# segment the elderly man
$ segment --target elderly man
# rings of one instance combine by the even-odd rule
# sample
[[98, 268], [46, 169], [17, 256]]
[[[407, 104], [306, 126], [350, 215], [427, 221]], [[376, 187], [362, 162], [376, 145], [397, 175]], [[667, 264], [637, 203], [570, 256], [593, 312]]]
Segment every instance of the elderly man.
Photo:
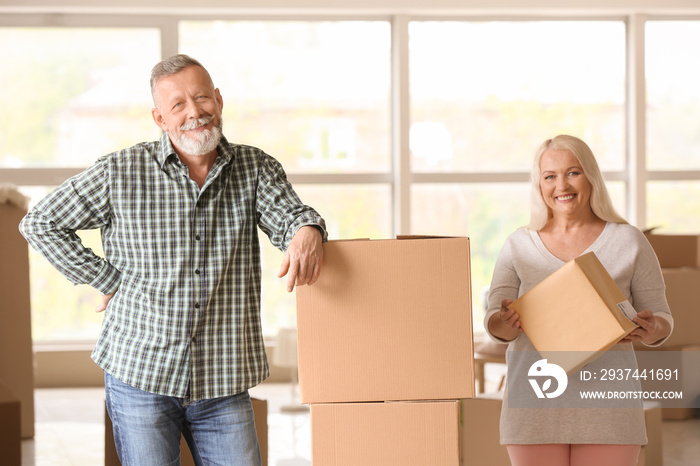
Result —
[[[319, 275], [322, 255], [321, 243], [326, 239], [325, 222], [316, 211], [302, 203], [290, 185], [279, 162], [257, 148], [229, 143], [222, 135], [222, 97], [203, 65], [186, 55], [173, 56], [152, 68], [153, 120], [164, 132], [159, 141], [141, 144], [100, 158], [93, 166], [68, 180], [39, 203], [19, 225], [26, 239], [73, 283], [87, 283], [103, 293], [97, 311], [105, 311], [103, 326], [92, 357], [105, 372], [106, 400], [122, 465], [179, 465], [179, 438], [183, 433], [198, 464], [215, 465], [256, 465], [261, 463], [248, 389], [262, 382], [269, 374], [260, 323], [261, 268], [257, 228], [261, 229], [276, 247], [286, 250], [279, 276], [287, 276], [287, 289], [315, 282]], [[84, 248], [75, 230], [101, 228], [105, 259]]]

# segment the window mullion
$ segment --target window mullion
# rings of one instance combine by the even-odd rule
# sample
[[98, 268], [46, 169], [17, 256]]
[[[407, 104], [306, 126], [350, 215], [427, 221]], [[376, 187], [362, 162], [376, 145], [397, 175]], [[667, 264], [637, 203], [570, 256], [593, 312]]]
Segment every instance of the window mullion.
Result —
[[646, 220], [646, 112], [645, 65], [645, 29], [646, 15], [636, 14], [629, 17], [627, 25], [627, 152], [627, 169], [628, 173], [627, 188], [627, 219], [633, 224], [641, 228], [645, 228]]
[[410, 119], [409, 70], [409, 42], [408, 31], [409, 17], [402, 15], [393, 17], [392, 26], [392, 125], [393, 195], [393, 231], [395, 235], [409, 233], [411, 222], [410, 217], [411, 201], [410, 197], [411, 185], [411, 176], [409, 142]]

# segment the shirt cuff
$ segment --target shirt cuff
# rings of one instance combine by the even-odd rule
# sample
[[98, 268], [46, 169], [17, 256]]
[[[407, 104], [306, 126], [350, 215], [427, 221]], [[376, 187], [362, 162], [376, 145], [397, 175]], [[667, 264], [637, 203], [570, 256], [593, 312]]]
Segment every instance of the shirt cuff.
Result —
[[105, 260], [102, 268], [95, 278], [88, 284], [104, 294], [110, 294], [116, 292], [119, 287], [121, 280], [120, 272]]
[[316, 228], [321, 234], [322, 242], [328, 242], [328, 235], [327, 231], [325, 227], [325, 222], [323, 219], [317, 220], [302, 219], [298, 219], [292, 226], [291, 231], [293, 232], [290, 238], [293, 238], [300, 229], [305, 226], [310, 226]]
[[664, 313], [652, 313], [656, 317], [665, 319], [669, 323], [670, 329], [669, 334], [664, 338], [652, 344], [647, 344], [642, 342], [645, 346], [650, 347], [658, 347], [662, 345], [666, 342], [673, 332], [674, 326], [674, 321], [671, 315]]
[[493, 341], [497, 343], [504, 344], [509, 344], [517, 339], [517, 335], [513, 340], [505, 340], [495, 336], [489, 331], [488, 327], [488, 323], [491, 317], [498, 312], [499, 312], [500, 308], [499, 309], [488, 311], [484, 318], [484, 326], [485, 332], [489, 338]]

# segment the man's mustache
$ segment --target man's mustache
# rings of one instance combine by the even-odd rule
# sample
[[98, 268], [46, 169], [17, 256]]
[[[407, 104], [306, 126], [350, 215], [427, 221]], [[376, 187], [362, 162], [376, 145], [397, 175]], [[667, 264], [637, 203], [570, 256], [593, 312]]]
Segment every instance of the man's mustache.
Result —
[[207, 124], [213, 120], [215, 116], [211, 115], [209, 116], [200, 118], [196, 120], [193, 120], [184, 124], [180, 128], [180, 130], [191, 130]]

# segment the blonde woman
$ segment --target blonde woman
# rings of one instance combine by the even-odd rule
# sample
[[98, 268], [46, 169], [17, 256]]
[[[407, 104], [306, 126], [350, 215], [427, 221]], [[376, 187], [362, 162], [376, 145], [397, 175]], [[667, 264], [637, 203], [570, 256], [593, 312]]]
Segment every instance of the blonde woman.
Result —
[[[639, 341], [651, 346], [661, 345], [672, 331], [673, 321], [665, 296], [663, 279], [657, 258], [644, 235], [615, 212], [599, 168], [591, 149], [581, 140], [572, 136], [560, 135], [544, 142], [536, 153], [532, 173], [531, 221], [529, 225], [516, 231], [508, 237], [500, 253], [494, 270], [485, 325], [492, 340], [508, 345], [509, 374], [526, 376], [528, 368], [512, 355], [514, 351], [536, 351], [521, 327], [518, 314], [507, 308], [509, 304], [572, 259], [591, 251], [595, 253], [638, 312], [635, 322], [640, 326], [596, 362], [602, 367], [615, 363], [614, 351], [634, 352], [631, 341]], [[647, 442], [641, 401], [635, 409], [607, 408], [511, 408], [506, 395], [501, 415], [501, 444], [506, 444], [513, 466], [579, 466], [586, 465], [635, 466], [641, 447]], [[577, 393], [584, 383], [570, 376], [568, 390]]]

